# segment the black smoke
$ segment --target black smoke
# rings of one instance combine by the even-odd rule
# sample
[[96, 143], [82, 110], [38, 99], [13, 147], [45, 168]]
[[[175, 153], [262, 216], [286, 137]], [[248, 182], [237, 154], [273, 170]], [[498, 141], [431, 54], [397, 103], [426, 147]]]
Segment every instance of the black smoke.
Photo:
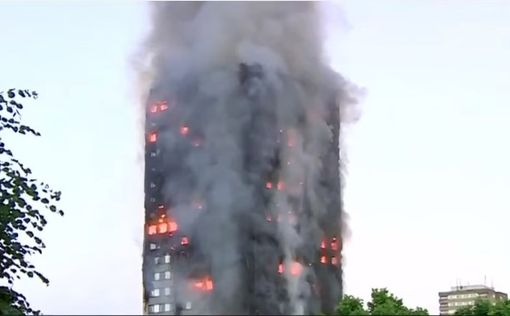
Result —
[[[328, 254], [328, 264], [321, 264], [320, 245], [324, 237], [341, 239], [343, 230], [339, 142], [343, 109], [352, 101], [347, 83], [324, 62], [318, 3], [302, 2], [167, 2], [152, 4], [152, 29], [143, 49], [150, 66], [143, 70], [149, 108], [157, 100], [167, 100], [169, 109], [155, 116], [147, 109], [146, 133], [157, 133], [157, 143], [147, 145], [146, 170], [149, 186], [146, 190], [148, 221], [159, 204], [165, 206], [166, 214], [179, 224], [179, 231], [172, 237], [161, 241], [161, 246], [174, 254], [171, 283], [177, 311], [184, 312], [186, 301], [193, 301], [192, 314], [305, 314], [331, 310], [342, 294], [342, 272], [340, 264], [331, 264], [330, 260], [341, 260], [340, 249]], [[214, 281], [214, 291], [204, 294], [189, 290], [190, 281], [209, 274]], [[303, 269], [296, 276], [291, 272], [297, 261]], [[189, 237], [190, 244], [181, 245], [176, 241]], [[278, 273], [279, 263], [286, 267], [282, 274]]]

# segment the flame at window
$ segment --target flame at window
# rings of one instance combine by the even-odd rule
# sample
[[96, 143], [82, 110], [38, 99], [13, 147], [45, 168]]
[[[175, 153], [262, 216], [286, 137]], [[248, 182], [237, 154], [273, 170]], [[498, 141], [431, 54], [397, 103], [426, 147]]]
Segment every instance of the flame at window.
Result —
[[277, 186], [277, 190], [281, 191], [285, 189], [285, 183], [282, 181], [278, 181]]
[[266, 182], [266, 189], [272, 189], [273, 185], [271, 182]]
[[160, 101], [159, 104], [159, 109], [160, 111], [164, 111], [168, 109], [169, 108], [168, 103], [166, 100], [162, 100], [164, 101]]
[[326, 256], [322, 255], [324, 256], [321, 256], [320, 261], [322, 264], [326, 264], [327, 262], [327, 260]]
[[177, 231], [178, 227], [177, 223], [173, 220], [169, 218], [167, 218], [165, 214], [162, 214], [158, 220], [156, 224], [152, 224], [148, 226], [148, 234], [151, 235], [173, 233]]
[[164, 234], [164, 233], [168, 232], [168, 224], [166, 223], [162, 223], [158, 225], [158, 231], [160, 234]]
[[333, 236], [331, 243], [331, 249], [334, 251], [338, 251], [339, 247], [338, 246], [338, 241], [335, 236], [334, 238]]
[[[287, 266], [287, 268], [289, 268], [289, 271], [292, 276], [298, 276], [302, 273], [303, 269], [303, 267], [301, 263], [296, 261], [294, 261]], [[280, 263], [278, 267], [278, 273], [283, 274], [286, 268], [286, 265], [282, 264], [284, 263]]]
[[179, 131], [182, 136], [187, 136], [189, 133], [189, 127], [187, 125], [183, 124], [180, 128], [180, 130]]
[[150, 143], [155, 143], [157, 140], [157, 134], [156, 132], [152, 132], [149, 134], [149, 138], [148, 139]]
[[212, 291], [214, 288], [214, 286], [212, 278], [210, 276], [206, 276], [206, 277], [194, 281], [193, 283], [193, 287], [196, 289], [203, 291]]
[[167, 110], [169, 108], [168, 103], [166, 100], [159, 100], [161, 101], [157, 101], [150, 105], [150, 112], [152, 113], [156, 113], [158, 112]]
[[189, 244], [189, 238], [185, 236], [181, 238], [181, 245], [182, 245], [184, 246]]
[[148, 228], [148, 233], [149, 235], [153, 235], [157, 234], [157, 225], [149, 225]]

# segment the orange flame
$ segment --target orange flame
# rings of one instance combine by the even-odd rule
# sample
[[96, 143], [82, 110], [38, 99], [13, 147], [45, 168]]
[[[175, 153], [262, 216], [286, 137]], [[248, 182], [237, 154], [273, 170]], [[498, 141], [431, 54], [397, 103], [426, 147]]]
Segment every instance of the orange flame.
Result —
[[301, 274], [303, 270], [303, 266], [298, 262], [294, 261], [296, 262], [292, 262], [290, 269], [290, 271], [291, 275], [296, 276], [300, 275]]
[[155, 132], [153, 132], [149, 134], [149, 142], [154, 143], [157, 141], [157, 133]]
[[212, 291], [214, 288], [214, 286], [212, 278], [208, 276], [207, 276], [203, 278], [195, 281], [194, 283], [193, 281], [193, 286], [197, 289], [205, 291]]
[[189, 127], [186, 125], [182, 125], [180, 128], [180, 134], [183, 136], [187, 136], [189, 133]]
[[159, 232], [160, 234], [164, 234], [164, 233], [168, 232], [168, 224], [166, 223], [162, 223], [158, 225]]
[[[296, 261], [293, 261], [290, 265], [290, 274], [293, 276], [297, 276], [301, 274], [303, 270], [303, 268], [302, 264]], [[278, 273], [282, 274], [285, 270], [285, 267], [283, 263], [280, 263], [278, 267]]]
[[333, 251], [337, 251], [338, 249], [338, 242], [336, 238], [337, 237], [333, 237], [331, 243], [331, 248]]
[[148, 226], [148, 234], [151, 235], [155, 235], [157, 232], [157, 226], [155, 225], [152, 225]]
[[168, 106], [168, 102], [165, 100], [158, 102], [160, 111], [164, 111], [168, 109], [169, 108]]

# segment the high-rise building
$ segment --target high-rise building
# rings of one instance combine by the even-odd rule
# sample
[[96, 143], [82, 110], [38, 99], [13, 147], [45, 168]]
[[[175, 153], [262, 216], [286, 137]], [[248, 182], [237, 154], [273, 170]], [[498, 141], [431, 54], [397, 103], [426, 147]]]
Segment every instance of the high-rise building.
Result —
[[[293, 183], [282, 181], [280, 172], [283, 164], [292, 162], [283, 160], [280, 147], [292, 150], [298, 136], [296, 132], [304, 122], [288, 122], [287, 128], [283, 129], [270, 119], [275, 117], [278, 107], [274, 106], [274, 113], [260, 113], [268, 110], [258, 106], [260, 99], [257, 88], [264, 73], [262, 66], [240, 64], [237, 89], [244, 106], [250, 107], [250, 119], [243, 122], [244, 133], [237, 136], [247, 145], [242, 150], [245, 157], [241, 165], [231, 165], [238, 170], [245, 170], [244, 183], [249, 183], [254, 196], [248, 209], [235, 213], [229, 219], [213, 217], [222, 205], [221, 194], [236, 195], [235, 191], [224, 191], [201, 187], [197, 177], [211, 177], [214, 171], [209, 174], [197, 174], [189, 166], [218, 158], [207, 145], [208, 134], [199, 123], [206, 114], [198, 108], [189, 116], [190, 110], [196, 103], [186, 101], [196, 96], [192, 82], [178, 89], [154, 88], [149, 96], [146, 116], [145, 175], [145, 235], [143, 261], [144, 314], [241, 314], [278, 315], [296, 311], [296, 301], [302, 305], [298, 312], [306, 314], [332, 310], [342, 294], [341, 243], [341, 211], [339, 149], [339, 108], [334, 96], [325, 108], [329, 110], [327, 123], [331, 134], [328, 151], [320, 156], [320, 189], [316, 196], [307, 196], [307, 175]], [[277, 226], [285, 221], [292, 222], [305, 238], [290, 261], [278, 239]], [[207, 231], [209, 221], [214, 229], [236, 230], [240, 246], [235, 254], [224, 249], [217, 250], [224, 258], [211, 257], [211, 244], [219, 247], [222, 231]], [[241, 262], [231, 268], [240, 270], [236, 280], [226, 280], [227, 275], [210, 269], [219, 260]], [[318, 223], [311, 227], [306, 227], [306, 220], [312, 210], [308, 206], [311, 198], [318, 199], [324, 205]], [[281, 212], [275, 195], [284, 190], [287, 194], [284, 202], [301, 212]], [[218, 189], [227, 181], [239, 181], [230, 174], [216, 174]], [[262, 136], [274, 146], [258, 150], [252, 146]], [[290, 295], [289, 290], [293, 278], [303, 278], [294, 294]], [[223, 150], [237, 150], [226, 146]], [[243, 202], [238, 208], [247, 208]], [[224, 222], [217, 226], [218, 219]], [[311, 272], [304, 275], [305, 269]]]
[[450, 291], [440, 292], [439, 293], [440, 315], [452, 315], [460, 308], [467, 306], [473, 305], [477, 299], [487, 299], [490, 301], [495, 302], [499, 300], [507, 300], [509, 296], [505, 293], [497, 291], [493, 288], [485, 285], [468, 285], [462, 286], [458, 286], [452, 287]]

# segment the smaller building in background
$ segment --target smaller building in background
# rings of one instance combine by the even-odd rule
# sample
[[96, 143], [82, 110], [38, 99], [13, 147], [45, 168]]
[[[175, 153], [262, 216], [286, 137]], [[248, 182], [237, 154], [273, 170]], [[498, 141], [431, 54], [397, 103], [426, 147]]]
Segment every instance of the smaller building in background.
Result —
[[477, 299], [487, 299], [493, 302], [497, 302], [499, 300], [507, 300], [509, 296], [505, 293], [497, 291], [493, 288], [485, 285], [461, 285], [459, 286], [452, 287], [450, 291], [443, 292], [439, 292], [440, 315], [453, 315], [457, 309], [474, 304]]

